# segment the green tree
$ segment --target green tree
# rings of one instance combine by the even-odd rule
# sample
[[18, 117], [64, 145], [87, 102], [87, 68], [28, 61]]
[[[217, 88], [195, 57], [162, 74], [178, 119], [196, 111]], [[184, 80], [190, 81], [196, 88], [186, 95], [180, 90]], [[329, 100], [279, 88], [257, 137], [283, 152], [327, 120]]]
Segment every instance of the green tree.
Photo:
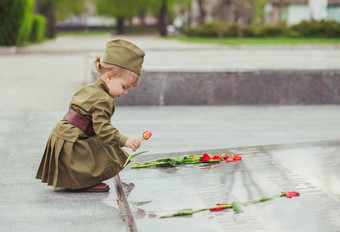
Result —
[[153, 0], [151, 0], [151, 4], [150, 5], [150, 0], [138, 0], [137, 3], [137, 7], [138, 15], [140, 18], [143, 25], [144, 26], [146, 26], [145, 19], [146, 15], [150, 13], [152, 6], [152, 4]]
[[183, 7], [191, 4], [192, 0], [92, 0], [96, 6], [98, 14], [116, 18], [117, 22], [117, 33], [122, 34], [124, 30], [124, 20], [129, 19], [135, 16], [139, 16], [144, 24], [144, 17], [147, 15], [151, 15], [157, 17], [158, 21], [158, 27], [160, 35], [165, 36], [167, 35], [167, 28], [169, 21], [171, 21], [175, 14], [175, 7], [178, 6]]
[[34, 0], [2, 0], [0, 3], [0, 45], [10, 46], [23, 45], [28, 42], [31, 31], [34, 14], [33, 15], [34, 5]]
[[173, 20], [177, 13], [176, 12], [176, 6], [178, 6], [179, 11], [184, 8], [186, 8], [191, 4], [192, 0], [151, 0], [152, 4], [152, 14], [158, 18], [158, 26], [159, 34], [162, 36], [167, 36], [167, 27], [169, 23]]
[[73, 1], [65, 0], [35, 0], [36, 2], [36, 6], [35, 11], [36, 13], [44, 15], [46, 18], [46, 36], [52, 39], [55, 35], [55, 23], [68, 17], [72, 15], [79, 15], [85, 11], [86, 9], [85, 5], [86, 1], [87, 0], [71, 0]]
[[269, 0], [256, 0], [254, 5], [253, 14], [253, 23], [256, 24], [264, 24], [265, 19], [265, 15], [264, 8], [268, 1]]
[[94, 4], [96, 5], [97, 11], [98, 14], [116, 18], [117, 22], [116, 29], [118, 34], [123, 34], [124, 30], [124, 23], [125, 19], [129, 19], [138, 14], [138, 5], [136, 0], [93, 0]]
[[86, 5], [85, 7], [86, 0], [71, 0], [73, 1], [65, 0], [55, 0], [55, 11], [54, 9], [56, 20], [57, 22], [61, 21], [73, 15], [80, 15], [86, 11]]

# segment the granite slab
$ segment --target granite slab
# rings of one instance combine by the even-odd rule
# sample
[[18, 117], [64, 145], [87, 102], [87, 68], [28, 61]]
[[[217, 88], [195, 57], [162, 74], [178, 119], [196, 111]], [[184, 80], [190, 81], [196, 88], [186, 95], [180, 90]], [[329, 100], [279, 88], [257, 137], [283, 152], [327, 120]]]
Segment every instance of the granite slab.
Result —
[[[131, 163], [126, 169], [120, 173], [120, 182], [122, 193], [126, 199], [132, 222], [135, 226], [132, 231], [159, 231], [159, 227], [164, 231], [292, 231], [340, 231], [340, 217], [340, 140], [330, 141], [277, 145], [242, 147], [180, 153], [172, 153], [137, 157], [134, 161], [143, 161], [156, 158], [173, 157], [185, 154], [197, 155], [207, 152], [211, 154], [236, 153], [243, 157], [243, 161], [232, 163], [222, 162], [217, 164], [201, 165], [184, 165], [173, 167], [162, 167], [139, 169], [130, 169]], [[190, 216], [167, 218], [158, 218], [162, 215], [175, 212], [180, 209], [189, 208], [197, 209], [216, 205], [216, 203], [230, 203], [234, 201], [242, 202], [282, 193], [286, 191], [296, 191], [300, 193], [299, 197], [289, 199], [284, 197], [243, 207], [244, 212], [236, 213], [229, 209], [217, 212], [204, 211]]]

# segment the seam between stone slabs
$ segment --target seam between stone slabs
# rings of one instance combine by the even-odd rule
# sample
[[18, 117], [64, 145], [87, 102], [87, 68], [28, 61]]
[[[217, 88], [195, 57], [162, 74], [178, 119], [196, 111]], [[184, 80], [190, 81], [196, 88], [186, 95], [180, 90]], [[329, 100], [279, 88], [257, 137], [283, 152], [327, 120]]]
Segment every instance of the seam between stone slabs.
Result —
[[135, 222], [131, 212], [131, 210], [127, 201], [127, 199], [123, 189], [122, 186], [121, 180], [118, 174], [114, 177], [115, 182], [115, 186], [117, 195], [117, 201], [120, 211], [122, 220], [125, 221], [129, 232], [137, 232], [137, 230]]

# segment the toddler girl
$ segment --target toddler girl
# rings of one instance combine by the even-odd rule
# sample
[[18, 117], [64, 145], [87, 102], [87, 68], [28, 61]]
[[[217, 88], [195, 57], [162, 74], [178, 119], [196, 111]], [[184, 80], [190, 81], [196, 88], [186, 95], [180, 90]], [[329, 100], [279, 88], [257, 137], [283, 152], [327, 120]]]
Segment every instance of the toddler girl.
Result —
[[121, 147], [125, 146], [131, 148], [135, 151], [141, 145], [141, 141], [133, 137], [127, 137], [121, 134], [111, 123], [111, 118], [115, 109], [114, 99], [123, 96], [127, 94], [128, 89], [137, 87], [140, 81], [140, 74], [145, 53], [135, 45], [125, 40], [114, 40], [106, 43], [106, 51], [101, 64], [99, 56], [95, 59], [94, 64], [101, 77], [96, 82], [83, 87], [75, 93], [70, 104], [69, 109], [63, 120], [57, 123], [50, 135], [44, 153], [36, 178], [54, 187], [61, 187], [78, 191], [101, 192], [109, 190], [109, 186], [101, 182], [115, 176], [123, 167], [128, 155]]

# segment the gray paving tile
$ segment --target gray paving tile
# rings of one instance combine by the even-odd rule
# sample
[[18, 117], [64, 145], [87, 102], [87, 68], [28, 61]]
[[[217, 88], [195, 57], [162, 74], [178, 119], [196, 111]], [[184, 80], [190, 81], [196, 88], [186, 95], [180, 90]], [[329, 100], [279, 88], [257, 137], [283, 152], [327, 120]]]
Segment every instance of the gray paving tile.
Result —
[[125, 225], [120, 219], [120, 210], [109, 203], [115, 199], [106, 200], [113, 196], [109, 193], [98, 194], [82, 193], [72, 193], [48, 189], [40, 184], [8, 183], [10, 184], [1, 184], [3, 191], [0, 192], [0, 201], [1, 205], [0, 220], [1, 228], [5, 231], [58, 231], [62, 230], [69, 231], [112, 231], [113, 228], [118, 231], [126, 231]]

